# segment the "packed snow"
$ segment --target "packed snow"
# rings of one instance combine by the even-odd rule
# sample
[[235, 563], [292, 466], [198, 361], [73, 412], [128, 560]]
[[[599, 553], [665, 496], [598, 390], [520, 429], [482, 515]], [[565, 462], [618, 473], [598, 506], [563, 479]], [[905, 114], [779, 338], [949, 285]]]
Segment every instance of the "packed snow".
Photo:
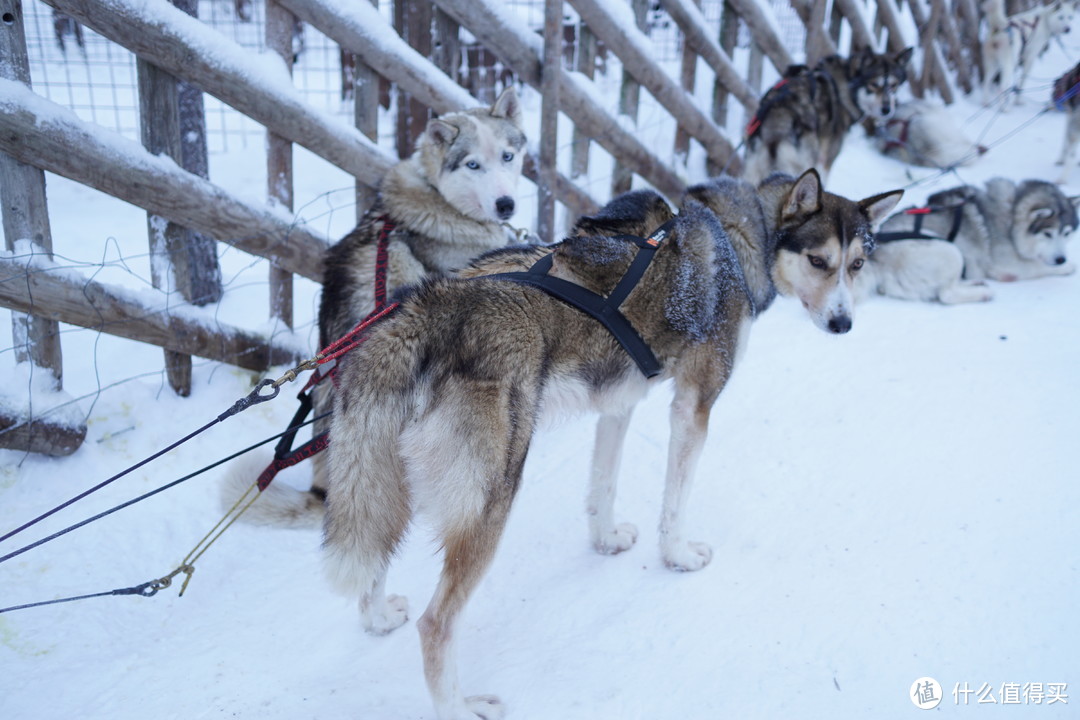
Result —
[[[858, 308], [850, 334], [832, 337], [816, 329], [796, 300], [781, 298], [755, 323], [748, 351], [715, 408], [691, 498], [690, 535], [713, 546], [713, 563], [698, 573], [674, 573], [660, 562], [656, 530], [666, 458], [669, 387], [656, 389], [634, 414], [620, 480], [616, 519], [638, 524], [638, 544], [618, 557], [599, 556], [588, 543], [583, 509], [593, 418], [571, 418], [537, 434], [512, 516], [495, 560], [464, 613], [457, 645], [463, 691], [500, 694], [513, 720], [784, 718], [903, 718], [919, 712], [911, 698], [916, 679], [934, 677], [942, 687], [938, 711], [952, 717], [1067, 718], [1080, 702], [1080, 484], [1077, 479], [1080, 390], [1080, 277], [993, 284], [994, 301], [953, 307], [872, 297]], [[201, 559], [183, 598], [174, 585], [152, 597], [103, 597], [0, 614], [0, 719], [43, 720], [66, 718], [432, 718], [414, 623], [434, 589], [441, 559], [426, 527], [417, 526], [390, 571], [389, 590], [410, 598], [411, 620], [386, 638], [362, 631], [355, 600], [332, 594], [320, 571], [320, 533], [236, 524]], [[89, 428], [85, 445], [66, 459], [0, 451], [0, 534], [4, 534], [204, 425], [251, 390], [258, 376], [196, 358], [191, 398], [176, 398], [161, 376], [161, 350], [64, 327], [65, 387]], [[0, 564], [0, 608], [133, 586], [169, 573], [222, 515], [218, 469]], [[1066, 118], [1043, 111], [1051, 81], [1075, 63], [1080, 43], [1075, 33], [1040, 60], [1024, 103], [1002, 115], [966, 97], [948, 108], [958, 126], [992, 150], [971, 167], [947, 176], [882, 158], [855, 129], [829, 179], [829, 189], [856, 199], [904, 186], [904, 207], [939, 189], [994, 177], [1053, 179]], [[94, 279], [146, 288], [146, 214], [55, 176], [48, 176], [50, 214], [59, 265], [99, 262]], [[296, 408], [288, 386], [278, 400], [258, 405], [0, 545], [1, 556], [284, 430]], [[353, 224], [351, 177], [297, 149], [297, 212], [315, 229], [337, 238]], [[265, 265], [226, 247], [221, 255], [227, 293], [216, 313], [224, 321], [250, 327], [266, 314]], [[238, 193], [266, 185], [260, 152], [211, 156], [211, 179]], [[316, 285], [297, 281], [297, 334], [315, 344]], [[10, 379], [4, 396], [44, 392], [6, 350], [0, 357]], [[644, 108], [640, 122], [651, 148], [671, 147], [672, 130]], [[531, 223], [536, 196], [524, 180], [519, 223]], [[608, 168], [600, 158], [592, 165], [589, 190], [598, 194]], [[532, 124], [538, 124], [539, 97], [527, 89], [522, 96]], [[277, 480], [304, 486], [309, 471], [300, 465]], [[703, 180], [701, 153], [692, 153], [686, 176]], [[617, 106], [617, 73], [609, 71], [606, 101]], [[1080, 193], [1080, 168], [1073, 168], [1066, 191]]]

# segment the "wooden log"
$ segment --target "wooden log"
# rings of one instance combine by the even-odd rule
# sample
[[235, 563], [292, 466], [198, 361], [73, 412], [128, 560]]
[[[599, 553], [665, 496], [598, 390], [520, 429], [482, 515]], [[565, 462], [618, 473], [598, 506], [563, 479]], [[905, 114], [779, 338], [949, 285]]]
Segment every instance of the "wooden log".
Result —
[[227, 363], [252, 371], [264, 371], [271, 366], [295, 362], [298, 358], [297, 350], [269, 342], [263, 337], [200, 315], [193, 309], [189, 314], [178, 308], [158, 310], [138, 301], [136, 294], [116, 289], [69, 272], [50, 272], [48, 267], [30, 265], [15, 259], [0, 257], [0, 305], [22, 312], [31, 312], [58, 321], [161, 347], [172, 351]]
[[932, 5], [940, 16], [939, 29], [947, 44], [955, 78], [965, 93], [969, 93], [973, 90], [972, 79], [972, 68], [961, 39], [958, 27], [959, 19], [954, 17], [948, 10], [945, 4], [945, 0], [931, 0]]
[[[181, 160], [181, 143], [179, 123], [179, 98], [177, 82], [173, 76], [142, 60], [136, 60], [137, 72], [141, 139], [144, 146], [151, 154], [170, 158], [178, 164]], [[184, 228], [150, 211], [147, 215], [152, 287], [170, 293], [175, 281], [182, 296], [190, 302], [190, 276], [194, 271], [187, 261]], [[192, 371], [191, 356], [165, 349], [164, 353], [166, 374], [170, 386], [178, 396], [187, 397], [191, 394]]]
[[768, 58], [778, 72], [782, 75], [787, 67], [795, 62], [775, 31], [773, 24], [765, 14], [760, 4], [755, 0], [727, 0], [736, 11], [749, 30], [754, 41]]
[[[380, 91], [380, 77], [371, 66], [359, 57], [354, 55], [354, 123], [357, 129], [373, 143], [378, 143], [378, 111]], [[358, 222], [374, 204], [378, 194], [376, 190], [357, 179], [356, 184], [356, 217]], [[444, 40], [443, 46], [449, 56], [453, 56], [448, 42]], [[371, 0], [373, 6], [378, 8], [378, 0]], [[456, 40], [456, 27], [453, 34]], [[447, 29], [440, 32], [449, 32]]]
[[[394, 20], [394, 28], [399, 36], [422, 57], [427, 58], [432, 54], [431, 24], [433, 19], [431, 3], [425, 0], [394, 0], [392, 9]], [[418, 139], [426, 127], [429, 117], [429, 111], [425, 104], [412, 96], [405, 87], [399, 85], [397, 89], [396, 120], [396, 143], [398, 156], [404, 158], [412, 154]]]
[[745, 82], [733, 64], [729, 54], [721, 45], [707, 34], [708, 25], [695, 0], [661, 0], [661, 4], [683, 32], [685, 41], [697, 54], [701, 56], [715, 73], [717, 82], [729, 92], [751, 113], [757, 110], [758, 98], [752, 87]]
[[[0, 203], [2, 207], [2, 221], [6, 249], [12, 251], [19, 240], [28, 240], [47, 257], [51, 257], [52, 245], [44, 173], [38, 168], [22, 163], [6, 153], [0, 153]], [[32, 315], [16, 314], [12, 316], [15, 362], [30, 362], [52, 375], [54, 387], [58, 390], [62, 384], [63, 363], [58, 324], [53, 321]], [[31, 82], [23, 23], [23, 5], [17, 0], [0, 0], [0, 12], [6, 20], [0, 27], [0, 77], [30, 88]]]
[[562, 71], [562, 49], [563, 31], [562, 12], [563, 0], [544, 0], [544, 58], [541, 88], [542, 99], [541, 112], [540, 165], [541, 181], [538, 185], [538, 209], [537, 232], [542, 242], [550, 243], [555, 241], [555, 205], [554, 188], [557, 163], [559, 95], [559, 81]]
[[[355, 129], [311, 108], [280, 70], [225, 38], [218, 32], [168, 5], [139, 3], [134, 0], [47, 0], [47, 4], [65, 13], [159, 67], [192, 83], [277, 133], [304, 147], [373, 187], [377, 187], [383, 175], [396, 160]], [[217, 50], [223, 46], [230, 47], [227, 53]]]
[[[267, 134], [267, 194], [271, 203], [292, 213], [294, 206], [293, 175], [293, 145], [288, 139], [268, 129]], [[273, 0], [265, 0], [265, 40], [267, 49], [281, 58], [287, 70], [292, 74], [293, 62], [292, 35], [296, 20], [293, 14]], [[279, 320], [288, 328], [293, 328], [293, 275], [279, 267], [272, 265], [269, 270], [269, 294], [270, 316]]]
[[926, 18], [926, 12], [920, 0], [909, 0], [908, 4], [920, 33], [920, 46], [923, 51], [923, 66], [920, 83], [924, 89], [935, 85], [946, 104], [951, 104], [954, 100], [950, 83], [945, 69], [946, 65], [939, 45], [936, 39], [943, 7], [931, 6], [930, 18]]
[[[685, 186], [681, 179], [639, 140], [624, 128], [618, 120], [602, 108], [591, 94], [591, 90], [576, 82], [563, 71], [560, 82], [561, 111], [617, 159], [634, 170], [660, 192], [676, 202], [680, 199]], [[487, 3], [478, 3], [471, 0], [435, 0], [436, 4], [469, 30], [485, 46], [493, 52], [525, 82], [539, 90], [541, 83], [541, 49], [536, 44], [541, 41], [530, 33], [523, 33], [515, 18]], [[287, 0], [292, 4], [300, 0]]]
[[[321, 0], [279, 0], [292, 12], [373, 67], [378, 67], [383, 76], [402, 87], [407, 88], [411, 96], [440, 114], [473, 107], [479, 104], [466, 90], [450, 80], [429, 60], [420, 55], [397, 36], [379, 15], [363, 5], [357, 5], [348, 16], [341, 14], [340, 7]], [[597, 207], [597, 202], [561, 174], [556, 187], [556, 196], [569, 207]], [[535, 182], [539, 180], [538, 167], [534, 159], [526, 158], [523, 174]], [[535, 55], [535, 86], [540, 87], [539, 51]], [[461, 18], [455, 13], [446, 11], [452, 20], [461, 23]]]
[[87, 429], [85, 424], [73, 425], [54, 422], [47, 417], [32, 417], [0, 411], [0, 448], [42, 454], [56, 457], [69, 455], [79, 448], [85, 439]]
[[241, 201], [210, 182], [180, 169], [168, 159], [153, 156], [134, 142], [76, 118], [73, 113], [34, 94], [18, 83], [0, 80], [0, 148], [22, 162], [64, 176], [209, 235], [249, 253], [272, 260], [287, 270], [321, 282], [323, 253], [328, 244], [324, 238], [264, 208]]
[[[719, 47], [730, 57], [734, 50], [737, 41], [739, 24], [739, 18], [731, 4], [724, 0], [719, 35]], [[718, 76], [713, 88], [712, 111], [714, 122], [721, 126], [726, 126], [728, 121], [728, 107], [729, 93], [726, 86], [720, 81]], [[723, 173], [723, 168], [707, 161], [706, 168], [710, 176]], [[755, 99], [755, 112], [758, 97], [760, 96], [760, 86], [755, 86], [747, 82], [751, 94]], [[752, 43], [751, 52], [757, 51], [759, 58], [761, 53], [757, 45]], [[747, 110], [746, 114], [751, 115], [754, 111]]]
[[813, 66], [822, 58], [837, 52], [837, 48], [825, 31], [824, 20], [825, 0], [791, 0], [791, 6], [802, 21], [806, 30], [805, 51], [807, 65]]
[[[584, 23], [579, 23], [577, 27], [577, 36], [575, 65], [576, 71], [592, 81], [595, 74], [597, 42], [595, 37]], [[575, 180], [588, 175], [589, 163], [589, 155], [591, 143], [588, 135], [575, 126], [572, 136], [571, 159], [571, 178]]]
[[[180, 158], [178, 162], [182, 168], [205, 179], [209, 179], [209, 168], [205, 110], [202, 91], [190, 83], [179, 79], [177, 87], [180, 137]], [[186, 299], [193, 304], [201, 306], [219, 301], [224, 293], [215, 240], [189, 228], [184, 228], [186, 253], [190, 267], [186, 281], [188, 285]], [[198, 18], [198, 0], [170, 0], [173, 4], [191, 17]]]
[[853, 0], [835, 0], [835, 7], [848, 22], [852, 35], [852, 50], [868, 47], [876, 50], [876, 44], [872, 30], [867, 24], [861, 11], [860, 4]]
[[[679, 78], [680, 86], [687, 95], [693, 97], [696, 80], [696, 69], [699, 55], [688, 40], [685, 31], [683, 37]], [[686, 166], [690, 148], [690, 135], [683, 126], [678, 124], [674, 142], [674, 156], [681, 165]], [[693, 0], [697, 3], [701, 0]]]
[[730, 167], [731, 174], [741, 174], [741, 160], [722, 130], [715, 125], [710, 118], [649, 55], [647, 38], [635, 28], [628, 28], [614, 19], [600, 0], [570, 0], [570, 4], [577, 10], [582, 19], [605, 45], [621, 59], [624, 66], [676, 120], [694, 138], [701, 143], [709, 157], [718, 164]]
[[[631, 74], [624, 67], [620, 87], [619, 114], [628, 118], [636, 125], [640, 98], [640, 86]], [[631, 190], [634, 172], [628, 167], [617, 156], [613, 171], [611, 196], [616, 196]], [[637, 26], [643, 33], [647, 33], [647, 16], [650, 0], [631, 0], [631, 6]]]

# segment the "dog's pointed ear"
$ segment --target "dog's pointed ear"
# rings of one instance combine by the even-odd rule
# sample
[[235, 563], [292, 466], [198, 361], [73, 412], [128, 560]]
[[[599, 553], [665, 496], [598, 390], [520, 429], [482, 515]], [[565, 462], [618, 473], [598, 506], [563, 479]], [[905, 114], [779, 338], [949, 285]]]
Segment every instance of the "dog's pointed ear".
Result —
[[426, 129], [426, 133], [433, 142], [440, 145], [450, 145], [458, 135], [459, 129], [453, 125], [437, 118], [429, 121]]
[[872, 229], [876, 231], [879, 226], [889, 215], [899, 202], [903, 195], [904, 190], [896, 190], [867, 198], [859, 202], [860, 208], [864, 210], [870, 219]]
[[508, 85], [500, 94], [491, 108], [491, 115], [494, 117], [507, 119], [515, 125], [521, 128], [522, 120], [522, 113], [521, 104], [513, 85]]
[[781, 210], [781, 221], [785, 222], [797, 218], [805, 217], [818, 211], [822, 205], [822, 191], [820, 177], [816, 169], [812, 168], [803, 173], [796, 181], [790, 190]]
[[905, 67], [909, 64], [914, 52], [914, 46], [909, 46], [895, 55], [895, 62], [900, 65]]
[[1080, 207], [1080, 195], [1076, 196], [1068, 197], [1068, 200], [1073, 207]]

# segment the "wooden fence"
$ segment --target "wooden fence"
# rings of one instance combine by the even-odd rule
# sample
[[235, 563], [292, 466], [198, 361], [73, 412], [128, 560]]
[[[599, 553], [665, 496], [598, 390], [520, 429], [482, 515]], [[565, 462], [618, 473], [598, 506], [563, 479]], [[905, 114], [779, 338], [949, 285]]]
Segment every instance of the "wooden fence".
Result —
[[[321, 279], [321, 255], [331, 240], [287, 219], [293, 205], [292, 147], [298, 144], [355, 177], [358, 215], [369, 207], [383, 173], [411, 147], [430, 116], [490, 102], [498, 86], [516, 82], [542, 93], [540, 156], [527, 158], [524, 174], [538, 186], [537, 231], [545, 241], [557, 238], [555, 204], [562, 203], [571, 218], [603, 203], [575, 183], [587, 174], [592, 143], [612, 157], [611, 195], [630, 189], [635, 176], [676, 202], [685, 185], [679, 168], [696, 143], [707, 159], [709, 171], [740, 174], [739, 141], [724, 131], [735, 103], [751, 115], [761, 94], [765, 62], [778, 74], [797, 59], [811, 64], [826, 54], [867, 46], [895, 51], [912, 44], [920, 48], [911, 85], [916, 96], [933, 91], [950, 103], [957, 89], [969, 91], [977, 80], [979, 12], [973, 0], [906, 0], [906, 11], [894, 0], [789, 0], [805, 29], [805, 47], [787, 48], [760, 0], [660, 0], [659, 9], [677, 27], [682, 56], [678, 73], [659, 64], [649, 49], [648, 0], [534, 0], [544, 11], [544, 26], [530, 27], [495, 0], [398, 0], [389, 22], [374, 4], [331, 0], [265, 0], [265, 42], [291, 70], [295, 28], [305, 22], [341, 46], [341, 74], [351, 85], [356, 123], [349, 125], [306, 104], [286, 73], [266, 66], [265, 59], [226, 40], [198, 20], [196, 0], [43, 0], [56, 11], [137, 55], [142, 144], [120, 140], [115, 133], [83, 121], [33, 92], [26, 56], [21, 0], [0, 0], [0, 175], [7, 249], [29, 241], [35, 251], [0, 258], [0, 304], [14, 311], [16, 357], [50, 373], [59, 388], [63, 366], [57, 323], [68, 323], [162, 347], [170, 384], [180, 395], [190, 391], [191, 355], [259, 371], [296, 359], [297, 351], [239, 327], [207, 326], [182, 307], [155, 313], [117, 288], [53, 272], [44, 170], [66, 177], [145, 209], [151, 254], [168, 262], [154, 264], [156, 286], [170, 267], [189, 306], [215, 303], [222, 294], [215, 249], [218, 242], [271, 261], [269, 315], [292, 327], [292, 276]], [[266, 127], [267, 205], [258, 207], [218, 187], [207, 177], [205, 140], [199, 144], [203, 92], [209, 94]], [[76, 449], [86, 429], [51, 426], [47, 418], [0, 417], [0, 445], [60, 455]], [[678, 128], [672, 149], [649, 147], [633, 130], [643, 88], [671, 116]], [[606, 107], [577, 75], [593, 78], [602, 60], [623, 70], [618, 112]], [[395, 93], [397, 155], [377, 145], [379, 105], [385, 106]], [[558, 114], [573, 122], [573, 155], [567, 175], [557, 171]], [[703, 108], [691, 92], [702, 62], [714, 75], [711, 107]], [[748, 58], [738, 63], [733, 59], [740, 27], [750, 38]], [[710, 31], [704, 10], [720, 12], [720, 32]]]

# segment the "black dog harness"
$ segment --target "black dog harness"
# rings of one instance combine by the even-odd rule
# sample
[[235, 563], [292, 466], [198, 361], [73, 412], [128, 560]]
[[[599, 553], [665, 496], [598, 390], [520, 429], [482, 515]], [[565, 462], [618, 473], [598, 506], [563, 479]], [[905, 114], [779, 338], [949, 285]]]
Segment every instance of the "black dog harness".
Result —
[[629, 235], [619, 235], [612, 238], [632, 242], [638, 246], [638, 251], [626, 272], [609, 295], [605, 297], [579, 285], [548, 274], [553, 265], [554, 253], [550, 253], [539, 260], [528, 271], [497, 274], [482, 279], [503, 279], [536, 287], [561, 300], [594, 318], [604, 326], [635, 362], [645, 377], [650, 378], [660, 373], [661, 365], [650, 348], [619, 308], [640, 280], [674, 222], [673, 218], [653, 232], [645, 239]]
[[[963, 219], [962, 209], [965, 203], [959, 203], [955, 205], [941, 206], [932, 206], [912, 208], [903, 211], [903, 214], [914, 215], [914, 226], [912, 230], [905, 230], [875, 233], [874, 237], [877, 242], [886, 242], [911, 239], [944, 239], [950, 242], [954, 242], [959, 233]], [[922, 230], [923, 220], [926, 215], [947, 210], [953, 210], [953, 221], [949, 232], [945, 238], [926, 232]]]

